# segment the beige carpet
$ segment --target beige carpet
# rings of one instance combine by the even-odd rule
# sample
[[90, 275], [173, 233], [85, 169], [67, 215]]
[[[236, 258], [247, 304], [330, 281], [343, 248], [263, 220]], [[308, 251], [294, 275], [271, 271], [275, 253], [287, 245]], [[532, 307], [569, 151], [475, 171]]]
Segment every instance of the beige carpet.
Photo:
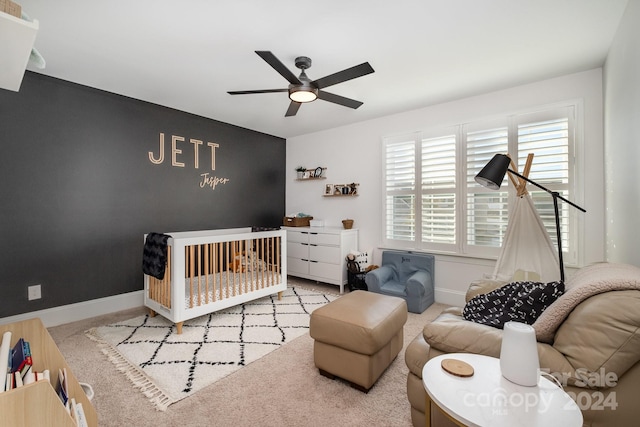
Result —
[[[229, 376], [170, 406], [166, 412], [157, 411], [138, 390], [134, 389], [128, 379], [111, 364], [94, 343], [83, 334], [90, 328], [127, 319], [146, 312], [143, 307], [50, 328], [50, 332], [77, 378], [92, 385], [95, 393], [93, 402], [98, 414], [100, 426], [217, 426], [243, 426], [247, 425], [278, 426], [411, 426], [410, 408], [406, 395], [406, 377], [408, 370], [404, 362], [404, 349], [422, 329], [425, 323], [435, 318], [446, 306], [435, 304], [422, 314], [409, 314], [404, 330], [404, 347], [399, 356], [381, 377], [368, 394], [357, 391], [339, 380], [332, 381], [319, 375], [313, 363], [313, 341], [307, 333]], [[304, 286], [324, 292], [336, 292], [337, 288], [291, 278], [296, 286]]]

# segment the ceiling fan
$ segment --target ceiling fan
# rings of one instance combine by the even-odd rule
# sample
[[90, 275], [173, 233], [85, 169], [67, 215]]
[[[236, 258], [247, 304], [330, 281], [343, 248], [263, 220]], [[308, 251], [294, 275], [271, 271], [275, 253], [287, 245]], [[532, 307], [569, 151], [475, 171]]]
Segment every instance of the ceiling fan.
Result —
[[290, 83], [288, 88], [259, 90], [235, 91], [227, 92], [232, 95], [283, 92], [288, 92], [291, 102], [284, 117], [295, 116], [302, 103], [310, 102], [319, 99], [355, 109], [361, 106], [362, 102], [327, 92], [321, 89], [375, 72], [368, 62], [361, 64], [312, 81], [307, 77], [305, 70], [311, 67], [311, 59], [303, 56], [295, 58], [295, 66], [302, 70], [298, 78], [270, 51], [257, 51], [255, 52]]

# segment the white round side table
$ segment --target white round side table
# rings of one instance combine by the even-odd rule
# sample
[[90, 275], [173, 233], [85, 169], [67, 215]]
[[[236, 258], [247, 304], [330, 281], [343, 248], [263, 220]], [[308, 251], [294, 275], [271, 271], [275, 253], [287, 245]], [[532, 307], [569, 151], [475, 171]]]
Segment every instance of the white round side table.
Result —
[[[576, 427], [582, 426], [583, 418], [580, 409], [568, 394], [547, 378], [541, 377], [537, 386], [531, 387], [521, 386], [506, 379], [501, 375], [499, 359], [482, 355], [463, 353], [454, 353], [438, 356], [428, 361], [422, 371], [423, 384], [427, 393], [426, 410], [426, 426], [430, 427], [431, 401], [455, 422], [462, 426], [495, 427], [547, 427], [551, 426]], [[469, 377], [462, 377], [451, 374], [442, 368], [441, 364], [443, 359], [454, 359], [464, 361], [473, 367], [475, 373]]]

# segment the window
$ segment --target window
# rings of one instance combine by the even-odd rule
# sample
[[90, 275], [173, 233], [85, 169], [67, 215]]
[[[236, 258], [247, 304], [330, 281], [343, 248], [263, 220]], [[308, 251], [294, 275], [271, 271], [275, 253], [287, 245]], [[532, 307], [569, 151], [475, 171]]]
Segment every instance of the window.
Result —
[[[384, 245], [393, 248], [411, 248], [474, 256], [497, 257], [505, 232], [511, 207], [516, 196], [507, 174], [500, 190], [491, 190], [476, 184], [474, 177], [496, 153], [510, 153], [516, 168], [522, 169], [529, 153], [535, 154], [529, 178], [570, 200], [576, 192], [574, 180], [575, 105], [462, 124], [445, 129], [433, 130], [384, 139]], [[578, 238], [570, 205], [559, 202], [563, 255], [566, 263], [577, 263]], [[557, 240], [552, 196], [528, 183], [527, 188], [554, 244]]]

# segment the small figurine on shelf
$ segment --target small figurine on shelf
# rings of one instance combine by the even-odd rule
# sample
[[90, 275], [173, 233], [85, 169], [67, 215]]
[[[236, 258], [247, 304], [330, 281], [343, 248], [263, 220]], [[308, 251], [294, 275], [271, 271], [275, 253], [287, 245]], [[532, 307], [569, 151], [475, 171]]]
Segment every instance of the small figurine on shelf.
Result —
[[360, 184], [352, 183], [350, 185], [349, 183], [350, 190], [349, 194], [353, 195], [357, 195], [357, 188], [359, 185]]

